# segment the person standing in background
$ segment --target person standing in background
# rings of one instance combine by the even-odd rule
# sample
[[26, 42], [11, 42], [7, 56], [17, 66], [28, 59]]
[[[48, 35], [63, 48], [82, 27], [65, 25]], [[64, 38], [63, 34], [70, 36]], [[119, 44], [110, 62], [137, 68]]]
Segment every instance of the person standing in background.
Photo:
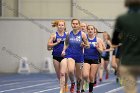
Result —
[[116, 21], [114, 31], [112, 40], [112, 44], [115, 46], [118, 46], [120, 42], [122, 45], [121, 44], [120, 58], [120, 62], [119, 71], [120, 77], [122, 80], [122, 85], [123, 83], [125, 93], [140, 93], [140, 92], [137, 92], [137, 78], [140, 74], [140, 40], [140, 0], [125, 0], [125, 6], [128, 8], [128, 12], [118, 17]]

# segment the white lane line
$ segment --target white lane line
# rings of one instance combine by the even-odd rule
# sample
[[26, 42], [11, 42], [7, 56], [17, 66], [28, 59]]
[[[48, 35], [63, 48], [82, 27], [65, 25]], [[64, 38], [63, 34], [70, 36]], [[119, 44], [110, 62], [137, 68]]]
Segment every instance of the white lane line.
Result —
[[[14, 79], [16, 80], [12, 79], [14, 80], [9, 79], [11, 80], [7, 79], [7, 80], [0, 81], [3, 83], [10, 82], [15, 82], [13, 81], [17, 82], [25, 80], [23, 81], [29, 81], [29, 79]], [[1, 78], [1, 80], [2, 80], [2, 79]]]
[[53, 88], [46, 90], [39, 91], [37, 92], [33, 92], [36, 93], [40, 93], [49, 91], [59, 89], [61, 87], [55, 87], [57, 88]]
[[112, 84], [114, 82], [111, 82], [103, 84], [93, 87], [95, 88], [97, 88], [107, 85]]
[[[49, 91], [59, 89], [61, 87], [54, 87], [56, 88], [51, 88], [49, 89], [36, 92], [32, 92], [35, 93], [40, 93]], [[69, 84], [68, 86], [70, 86]]]
[[104, 93], [115, 93], [120, 90], [124, 88], [123, 87], [119, 87], [119, 88], [114, 89], [107, 92]]
[[29, 80], [27, 79], [18, 79], [16, 80], [4, 80], [0, 82], [4, 83], [11, 82], [17, 82], [25, 80], [24, 81]]
[[24, 87], [22, 87], [11, 89], [0, 91], [0, 93], [11, 91], [23, 89], [28, 88], [39, 86], [49, 84], [53, 83], [52, 82], [50, 83], [45, 83], [33, 85]]
[[[36, 92], [32, 92], [35, 93], [41, 93], [54, 90], [61, 88], [59, 87], [54, 87], [56, 88], [51, 88], [49, 89]], [[94, 88], [98, 88], [103, 86], [108, 85], [114, 82], [109, 82], [111, 83], [107, 83], [95, 86]], [[69, 84], [68, 86], [70, 86]]]
[[0, 87], [12, 85], [21, 83], [19, 82], [14, 82], [16, 83], [12, 83], [4, 84], [0, 85]]
[[0, 79], [0, 82], [5, 83], [9, 82], [13, 82], [16, 81], [14, 82], [26, 81], [32, 81], [29, 79], [19, 79], [11, 80], [7, 79], [7, 80]]
[[[11, 82], [15, 82], [28, 81], [35, 81], [32, 79], [33, 80], [25, 79], [18, 79], [14, 80], [6, 80], [0, 81], [0, 83], [4, 83]], [[42, 79], [45, 80], [47, 79]]]
[[57, 80], [58, 79], [52, 80], [53, 79], [49, 80], [42, 80], [30, 81], [24, 81], [12, 83], [4, 84], [0, 85], [0, 87], [13, 85], [22, 83], [23, 85], [23, 83], [36, 82], [49, 82]]
[[[116, 88], [106, 92], [104, 93], [117, 93], [115, 92], [119, 91], [123, 89], [123, 87], [118, 87], [120, 88]], [[139, 83], [140, 83], [140, 81], [136, 82]]]

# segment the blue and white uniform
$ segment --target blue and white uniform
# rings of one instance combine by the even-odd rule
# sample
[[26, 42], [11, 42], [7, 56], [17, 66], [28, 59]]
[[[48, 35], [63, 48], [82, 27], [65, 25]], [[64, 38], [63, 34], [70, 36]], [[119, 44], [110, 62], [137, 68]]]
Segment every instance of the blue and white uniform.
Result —
[[95, 47], [97, 42], [97, 38], [95, 37], [92, 39], [91, 39], [87, 37], [88, 39], [89, 45], [90, 43], [90, 48], [86, 49], [85, 47], [84, 52], [84, 61], [85, 63], [94, 64], [99, 64], [100, 56], [100, 54], [96, 47]]
[[69, 42], [68, 40], [69, 44], [68, 47], [66, 51], [66, 58], [70, 58], [74, 59], [76, 63], [83, 63], [84, 60], [83, 55], [83, 48], [81, 47], [82, 39], [82, 32], [80, 31], [76, 34], [72, 33], [74, 32], [72, 30], [69, 35]]
[[56, 33], [56, 37], [55, 41], [52, 42], [55, 43], [58, 41], [60, 41], [60, 43], [53, 47], [53, 53], [52, 51], [53, 59], [55, 59], [59, 62], [62, 62], [60, 61], [64, 58], [61, 56], [62, 50], [63, 52], [64, 42], [66, 38], [66, 34], [65, 31], [63, 36], [60, 36], [57, 31]]

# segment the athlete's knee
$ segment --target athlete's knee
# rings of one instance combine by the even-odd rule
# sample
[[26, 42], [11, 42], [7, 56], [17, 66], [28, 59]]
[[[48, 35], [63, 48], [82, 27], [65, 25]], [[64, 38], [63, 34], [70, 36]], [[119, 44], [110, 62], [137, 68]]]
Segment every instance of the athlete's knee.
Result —
[[76, 78], [78, 81], [82, 80], [82, 75], [78, 75], [80, 76], [76, 76]]
[[92, 76], [89, 77], [90, 82], [94, 82], [94, 79], [96, 79]]
[[67, 73], [70, 75], [74, 75], [74, 71], [71, 70]]
[[81, 82], [83, 80], [81, 78], [77, 78], [77, 82]]
[[103, 70], [105, 68], [102, 66], [100, 66], [100, 69]]
[[62, 73], [61, 71], [60, 76], [60, 77], [65, 76], [65, 73]]
[[89, 76], [87, 75], [83, 75], [83, 77], [81, 77], [85, 80], [89, 80], [88, 79]]
[[96, 74], [90, 74], [89, 77], [90, 81], [92, 81], [96, 78]]

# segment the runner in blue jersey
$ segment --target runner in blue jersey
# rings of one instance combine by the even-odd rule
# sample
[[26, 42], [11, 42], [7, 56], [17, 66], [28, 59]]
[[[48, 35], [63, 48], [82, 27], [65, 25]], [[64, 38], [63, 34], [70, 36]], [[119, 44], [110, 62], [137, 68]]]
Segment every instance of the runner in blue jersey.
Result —
[[97, 38], [95, 32], [96, 34], [94, 26], [90, 25], [89, 24], [87, 28], [88, 36], [87, 34], [88, 40], [88, 41], [90, 44], [90, 48], [88, 49], [84, 49], [84, 60], [83, 71], [83, 75], [84, 81], [85, 79], [88, 83], [89, 81], [89, 93], [93, 93], [93, 86], [96, 76], [96, 74], [98, 70], [98, 66], [100, 62], [100, 54], [103, 50], [103, 48], [102, 43], [101, 43], [99, 38]]
[[82, 23], [80, 24], [81, 30], [82, 31], [86, 33], [87, 33], [87, 24], [86, 23]]
[[66, 34], [65, 29], [66, 29], [65, 22], [64, 20], [57, 20], [51, 24], [54, 24], [51, 26], [56, 27], [57, 27], [57, 32], [52, 34], [48, 42], [48, 49], [53, 49], [52, 56], [53, 54], [53, 62], [54, 66], [57, 76], [57, 77], [60, 82], [60, 93], [67, 92], [68, 90], [67, 81], [67, 77], [68, 77], [66, 73], [67, 73], [67, 63], [61, 55], [64, 45], [64, 42], [66, 38]]
[[[104, 51], [106, 49], [105, 45], [103, 41], [103, 39], [99, 38], [98, 35], [98, 33], [102, 33], [104, 32], [99, 32], [97, 28], [95, 28], [95, 36], [98, 37], [98, 43], [99, 42], [100, 42], [103, 48]], [[97, 71], [96, 76], [94, 83], [94, 88], [97, 84], [97, 76], [98, 72]], [[100, 62], [101, 64], [101, 56], [99, 60]], [[99, 69], [99, 67], [97, 68]], [[99, 71], [100, 70], [98, 70], [98, 71]]]
[[[88, 82], [84, 81], [82, 77], [81, 86], [81, 93], [84, 93], [86, 88], [88, 87]], [[87, 24], [85, 23], [81, 23], [80, 26], [82, 32], [87, 33]], [[83, 64], [82, 66], [81, 70], [82, 72]], [[83, 48], [83, 52], [84, 54], [84, 50]]]
[[84, 60], [83, 55], [83, 47], [89, 47], [89, 46], [86, 35], [84, 32], [80, 31], [80, 21], [77, 19], [72, 19], [71, 24], [73, 29], [67, 36], [67, 37], [64, 49], [62, 53], [63, 56], [64, 54], [66, 59], [67, 58], [68, 63], [68, 67], [69, 77], [71, 81], [71, 85], [70, 92], [73, 93], [74, 93], [75, 82], [74, 80], [75, 72], [76, 72], [77, 88], [77, 93], [80, 93], [80, 84], [82, 76], [81, 69], [82, 64]]

